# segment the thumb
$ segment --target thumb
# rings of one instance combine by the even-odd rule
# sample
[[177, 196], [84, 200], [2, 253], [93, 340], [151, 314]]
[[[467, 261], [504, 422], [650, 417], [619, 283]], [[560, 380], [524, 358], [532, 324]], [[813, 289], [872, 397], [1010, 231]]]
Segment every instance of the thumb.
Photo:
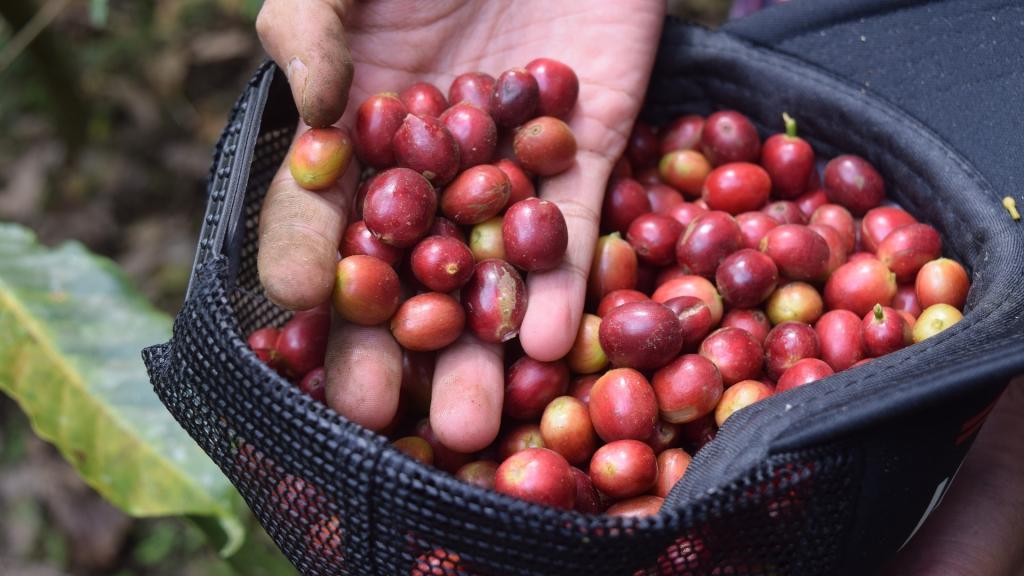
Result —
[[325, 127], [337, 121], [345, 110], [353, 75], [353, 65], [346, 41], [342, 18], [351, 0], [305, 0], [298, 2], [287, 0], [265, 0], [256, 21], [256, 30], [265, 49], [278, 65], [286, 72], [296, 106], [303, 120], [312, 127]]

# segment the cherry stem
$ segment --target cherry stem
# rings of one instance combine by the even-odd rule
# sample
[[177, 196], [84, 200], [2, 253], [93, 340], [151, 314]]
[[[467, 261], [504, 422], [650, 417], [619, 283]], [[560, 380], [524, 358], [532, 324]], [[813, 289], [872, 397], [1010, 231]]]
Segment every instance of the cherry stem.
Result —
[[785, 112], [782, 114], [785, 126], [785, 131], [787, 136], [792, 138], [797, 136], [797, 125], [795, 119]]
[[1021, 218], [1021, 216], [1017, 209], [1015, 200], [1012, 196], [1007, 196], [1003, 198], [1002, 203], [1004, 207], [1009, 213], [1011, 217], [1014, 221], [1019, 221]]
[[882, 307], [879, 302], [874, 307], [874, 314], [876, 321], [880, 321], [884, 320], [884, 312]]

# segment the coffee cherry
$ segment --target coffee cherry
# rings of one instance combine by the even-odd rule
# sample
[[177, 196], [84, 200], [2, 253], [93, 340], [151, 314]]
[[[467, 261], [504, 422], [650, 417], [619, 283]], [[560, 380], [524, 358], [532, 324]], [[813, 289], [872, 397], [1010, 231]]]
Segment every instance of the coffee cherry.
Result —
[[670, 423], [682, 423], [691, 422], [713, 411], [723, 392], [723, 381], [718, 368], [707, 358], [694, 354], [687, 354], [678, 358], [655, 373], [652, 382], [661, 417]]
[[289, 167], [291, 175], [300, 186], [308, 190], [319, 191], [332, 186], [346, 171], [351, 159], [353, 148], [352, 143], [346, 131], [336, 127], [309, 129], [297, 138], [293, 144], [289, 157]]
[[367, 192], [363, 208], [363, 216], [366, 227], [380, 240], [386, 244], [402, 248], [411, 246], [424, 236], [433, 224], [437, 202], [436, 194], [428, 181], [419, 174], [407, 168], [393, 168], [378, 175], [372, 180]]
[[808, 384], [827, 377], [834, 373], [827, 363], [817, 358], [806, 358], [799, 361], [788, 369], [780, 378], [776, 386], [775, 392], [780, 393]]
[[761, 153], [761, 164], [770, 176], [774, 195], [783, 199], [792, 199], [801, 195], [807, 188], [807, 184], [814, 170], [815, 156], [813, 149], [805, 140], [797, 136], [797, 129], [795, 120], [787, 114], [783, 114], [786, 130], [785, 134], [776, 134], [765, 140]]
[[394, 313], [399, 305], [400, 288], [398, 275], [392, 267], [383, 261], [371, 256], [355, 255], [342, 259], [337, 266], [335, 288], [332, 296], [335, 310], [345, 319], [353, 323], [369, 326], [385, 323]]
[[594, 302], [598, 302], [607, 294], [615, 290], [635, 288], [637, 283], [637, 272], [638, 266], [636, 253], [627, 241], [622, 239], [618, 233], [600, 237], [595, 250], [588, 282], [588, 298]]
[[775, 290], [778, 279], [778, 270], [772, 259], [759, 251], [748, 249], [742, 249], [726, 257], [718, 267], [716, 273], [716, 285], [724, 300], [732, 306], [739, 308], [750, 308], [760, 304]]
[[795, 321], [810, 324], [818, 320], [824, 311], [824, 304], [820, 294], [812, 285], [802, 282], [791, 282], [781, 286], [772, 293], [765, 306], [766, 314], [773, 324], [778, 324], [788, 321]]
[[819, 340], [815, 331], [810, 325], [797, 322], [785, 322], [775, 327], [768, 335], [764, 344], [766, 360], [766, 372], [769, 377], [777, 380], [790, 367], [804, 358], [817, 358], [820, 354]]
[[409, 113], [437, 118], [442, 115], [448, 105], [444, 95], [437, 87], [432, 84], [424, 82], [418, 82], [407, 87], [399, 93], [399, 98]]
[[701, 153], [695, 150], [683, 149], [670, 151], [663, 156], [659, 162], [658, 171], [661, 180], [677, 190], [692, 198], [700, 195], [706, 179], [711, 171], [711, 165]]
[[526, 287], [519, 273], [508, 263], [500, 260], [491, 259], [478, 262], [471, 278], [461, 291], [462, 304], [465, 309], [468, 328], [479, 338], [485, 342], [498, 343], [508, 341], [517, 335], [526, 312]]
[[625, 439], [610, 442], [598, 449], [590, 463], [590, 475], [595, 487], [612, 498], [621, 499], [630, 498], [642, 494], [654, 486], [658, 473], [656, 456], [648, 445], [636, 440]]
[[884, 181], [881, 176], [869, 162], [859, 156], [847, 154], [836, 157], [827, 164], [824, 173], [824, 185], [829, 201], [844, 206], [855, 216], [862, 216], [869, 210], [879, 205], [885, 195]]
[[485, 111], [489, 109], [491, 96], [496, 80], [491, 76], [482, 72], [467, 72], [459, 75], [453, 80], [448, 93], [448, 101], [452, 107], [464, 101]]
[[740, 228], [743, 238], [743, 247], [756, 250], [760, 249], [760, 244], [765, 235], [772, 229], [779, 226], [779, 222], [770, 216], [760, 211], [743, 212], [736, 216], [736, 221]]
[[652, 433], [657, 419], [658, 405], [654, 391], [645, 377], [638, 371], [627, 368], [619, 368], [608, 371], [595, 382], [590, 392], [589, 411], [592, 423], [598, 436], [606, 442], [624, 439], [646, 440]]
[[462, 333], [465, 323], [465, 314], [459, 302], [450, 295], [437, 292], [429, 292], [414, 296], [403, 302], [391, 319], [390, 327], [393, 336], [403, 348], [413, 351], [430, 351], [442, 349], [455, 341]]
[[745, 162], [736, 162], [718, 166], [708, 174], [702, 189], [702, 197], [711, 210], [721, 210], [734, 215], [762, 208], [768, 200], [771, 190], [772, 182], [767, 172], [757, 164]]
[[703, 127], [700, 144], [701, 150], [714, 167], [733, 162], [757, 162], [760, 157], [761, 146], [760, 139], [755, 127], [743, 114], [733, 111], [719, 111], [708, 116]]
[[925, 309], [918, 318], [914, 326], [912, 334], [915, 344], [938, 334], [959, 322], [963, 317], [962, 313], [952, 306], [942, 303], [938, 303], [930, 306]]
[[736, 328], [720, 328], [707, 337], [701, 345], [699, 351], [700, 355], [712, 361], [716, 366], [721, 374], [724, 386], [728, 387], [742, 380], [755, 379], [761, 376], [764, 362], [764, 355], [761, 345], [746, 331]]
[[510, 182], [503, 171], [493, 165], [478, 165], [463, 171], [445, 188], [440, 201], [441, 212], [456, 224], [465, 225], [476, 225], [493, 217], [506, 207], [510, 193]]
[[724, 424], [733, 413], [771, 396], [774, 392], [771, 387], [757, 380], [743, 380], [726, 389], [714, 412], [714, 421], [720, 426]]
[[601, 318], [591, 314], [584, 314], [575, 340], [572, 347], [566, 356], [566, 360], [573, 373], [580, 374], [591, 374], [602, 370], [608, 365], [608, 358], [600, 344], [599, 333]]
[[540, 101], [540, 89], [537, 81], [529, 71], [523, 68], [513, 68], [502, 73], [497, 79], [490, 99], [489, 110], [495, 121], [500, 126], [506, 128], [513, 128], [522, 124], [534, 116]]
[[757, 342], [763, 346], [764, 341], [772, 327], [771, 323], [765, 313], [759, 309], [731, 309], [722, 319], [721, 326], [738, 328], [747, 331], [754, 339]]
[[697, 347], [710, 332], [714, 325], [711, 310], [702, 299], [692, 296], [679, 296], [665, 301], [664, 305], [670, 309], [678, 319], [683, 336], [683, 351], [695, 351]]
[[917, 274], [914, 287], [921, 307], [926, 308], [939, 303], [946, 304], [958, 309], [962, 309], [967, 298], [970, 283], [966, 270], [958, 262], [945, 258], [940, 258], [924, 264]]
[[529, 448], [513, 455], [504, 461], [497, 469], [495, 487], [497, 492], [539, 504], [566, 509], [572, 509], [575, 501], [576, 485], [570, 466], [564, 458], [554, 451], [542, 448]]
[[538, 113], [543, 116], [566, 117], [575, 106], [579, 90], [579, 81], [573, 69], [564, 63], [548, 58], [538, 58], [527, 64], [526, 69], [535, 79], [538, 85], [539, 97], [537, 108]]
[[531, 197], [535, 197], [536, 193], [532, 178], [524, 172], [522, 168], [514, 161], [507, 159], [501, 159], [493, 164], [504, 172], [510, 183], [510, 192], [507, 206], [511, 206], [516, 203]]
[[507, 260], [517, 267], [528, 272], [550, 270], [561, 264], [568, 244], [568, 231], [566, 222], [558, 206], [554, 203], [536, 198], [528, 198], [510, 207], [504, 216], [502, 237]]
[[[801, 212], [805, 218], [810, 218], [818, 207], [828, 203], [829, 201], [825, 191], [820, 188], [810, 188], [810, 190], [794, 200]], [[811, 173], [816, 175], [816, 172]]]
[[659, 144], [657, 136], [651, 126], [639, 121], [634, 124], [633, 129], [627, 142], [626, 155], [635, 170], [641, 170], [652, 166], [659, 160]]
[[653, 213], [643, 215], [633, 220], [628, 229], [626, 237], [636, 252], [638, 257], [642, 262], [655, 266], [665, 266], [675, 262], [675, 246], [684, 229], [676, 220], [667, 216]]
[[898, 282], [908, 282], [914, 280], [921, 267], [928, 262], [940, 257], [942, 244], [941, 237], [936, 229], [926, 224], [915, 223], [907, 225], [893, 231], [880, 243], [876, 252], [877, 256], [896, 276]]
[[574, 165], [577, 148], [575, 136], [569, 126], [559, 119], [549, 116], [543, 116], [529, 121], [517, 130], [514, 138], [513, 147], [516, 158], [525, 170], [540, 176], [554, 176], [567, 170]]
[[663, 156], [674, 150], [695, 150], [699, 147], [704, 124], [704, 118], [698, 115], [688, 115], [676, 119], [661, 131], [660, 151]]
[[359, 107], [356, 114], [354, 137], [356, 154], [362, 163], [378, 169], [392, 167], [395, 162], [392, 141], [396, 132], [402, 124], [409, 111], [395, 93], [381, 93], [369, 97]]
[[567, 393], [569, 385], [569, 368], [564, 361], [543, 362], [524, 356], [511, 365], [506, 374], [505, 396], [503, 405], [504, 415], [517, 420], [537, 420], [541, 415], [552, 400]]
[[875, 305], [890, 306], [897, 289], [896, 277], [883, 262], [873, 258], [865, 258], [855, 261], [849, 261], [834, 272], [827, 281], [824, 293], [825, 302], [829, 309], [846, 309], [861, 317], [868, 313]]
[[678, 264], [701, 276], [712, 277], [723, 260], [741, 247], [743, 239], [739, 226], [730, 214], [720, 211], [710, 211], [694, 219], [676, 244], [676, 257]]
[[640, 183], [633, 179], [625, 178], [610, 183], [605, 195], [601, 216], [601, 228], [606, 231], [626, 234], [633, 220], [642, 215], [651, 212], [651, 206], [646, 191]]
[[863, 320], [855, 314], [847, 310], [832, 310], [822, 315], [815, 325], [815, 331], [818, 337], [821, 359], [825, 361], [834, 371], [839, 372], [851, 367], [866, 356], [863, 342], [861, 326]]
[[896, 351], [912, 343], [911, 326], [893, 308], [877, 305], [862, 319], [862, 335], [865, 351], [868, 356], [877, 357]]
[[683, 336], [681, 327], [675, 313], [662, 304], [652, 301], [642, 301], [625, 304], [610, 311], [602, 320], [599, 331], [600, 344], [613, 365], [644, 370], [656, 369], [666, 364], [680, 352], [683, 342]]
[[432, 184], [440, 186], [448, 183], [457, 173], [460, 165], [459, 144], [441, 121], [435, 117], [409, 113], [393, 136], [392, 145], [397, 165], [418, 172]]
[[824, 238], [807, 226], [787, 224], [769, 230], [761, 241], [760, 250], [766, 254], [775, 262], [781, 275], [792, 280], [812, 281], [824, 277], [828, 267], [830, 254], [828, 245]]
[[459, 170], [465, 170], [471, 167], [489, 162], [493, 159], [497, 145], [497, 128], [493, 120], [485, 110], [468, 103], [460, 103], [453, 106], [440, 115], [439, 119], [458, 144], [460, 161]]
[[809, 219], [810, 225], [824, 225], [833, 228], [840, 236], [847, 253], [852, 253], [856, 248], [857, 230], [856, 223], [851, 213], [842, 206], [835, 204], [825, 204], [815, 209]]
[[645, 186], [651, 208], [654, 213], [668, 216], [673, 208], [681, 204], [685, 203], [683, 196], [677, 191], [671, 187], [663, 184], [654, 184]]
[[667, 496], [672, 489], [684, 475], [689, 466], [691, 459], [690, 455], [680, 448], [672, 448], [659, 453], [657, 461], [658, 465], [658, 477], [655, 485], [654, 492], [655, 496], [663, 498]]

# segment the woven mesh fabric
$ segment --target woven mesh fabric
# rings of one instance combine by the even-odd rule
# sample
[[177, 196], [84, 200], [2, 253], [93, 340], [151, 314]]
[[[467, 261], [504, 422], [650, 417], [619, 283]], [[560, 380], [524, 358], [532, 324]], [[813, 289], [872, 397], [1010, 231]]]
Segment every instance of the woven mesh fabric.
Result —
[[[274, 69], [263, 67], [240, 100], [222, 137], [211, 173], [210, 204], [188, 298], [175, 324], [173, 341], [145, 352], [155, 389], [174, 416], [230, 478], [273, 539], [303, 574], [453, 574], [496, 575], [527, 574], [837, 574], [843, 572], [845, 551], [856, 524], [865, 468], [864, 446], [850, 437], [777, 449], [769, 435], [727, 433], [714, 442], [716, 458], [740, 462], [717, 480], [705, 478], [683, 498], [678, 486], [659, 515], [641, 519], [594, 517], [539, 507], [466, 485], [391, 448], [386, 439], [358, 426], [312, 400], [258, 361], [245, 344], [244, 336], [258, 327], [282, 324], [289, 316], [263, 297], [256, 269], [258, 215], [264, 193], [287, 151], [294, 124], [268, 119], [275, 110], [257, 110]], [[672, 88], [672, 97], [650, 98], [652, 118], [724, 104], [736, 107], [763, 101], [762, 94], [729, 85], [730, 63], [721, 46], [709, 46], [700, 72], [723, 82], [684, 84], [692, 65], [669, 78], [655, 78], [652, 87]], [[989, 326], [986, 333], [963, 336], [982, 352], [1006, 346], [1002, 338], [1011, 327], [1006, 322]], [[887, 371], [902, 383], [930, 370], [951, 373], [938, 361], [937, 368], [904, 363]], [[785, 415], [761, 414], [761, 418], [798, 423]], [[244, 196], [235, 227], [231, 206]], [[984, 266], [976, 255], [959, 253], [971, 264]], [[996, 274], [990, 281], [1006, 284], [1010, 281]], [[667, 75], [673, 67], [658, 65]]]
[[839, 559], [839, 545], [853, 513], [850, 499], [837, 497], [854, 489], [856, 461], [847, 450], [836, 447], [779, 456], [766, 461], [748, 476], [687, 507], [644, 520], [591, 517], [539, 507], [465, 485], [447, 474], [425, 467], [387, 446], [384, 440], [334, 415], [252, 360], [240, 333], [282, 318], [279, 312], [258, 302], [241, 274], [238, 289], [229, 296], [216, 281], [226, 268], [217, 261], [200, 278], [194, 300], [183, 313], [190, 328], [171, 347], [158, 350], [150, 362], [188, 367], [173, 378], [189, 385], [169, 384], [171, 374], [157, 375], [157, 390], [170, 409], [231, 479], [273, 539], [303, 574], [488, 574], [799, 574], [833, 570]]

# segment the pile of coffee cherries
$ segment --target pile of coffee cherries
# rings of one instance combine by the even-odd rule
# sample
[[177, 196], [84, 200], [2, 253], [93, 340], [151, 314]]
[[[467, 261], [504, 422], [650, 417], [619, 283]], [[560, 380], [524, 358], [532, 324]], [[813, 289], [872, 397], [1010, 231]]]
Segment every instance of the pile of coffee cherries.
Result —
[[[353, 135], [338, 127], [306, 129], [294, 142], [287, 161], [294, 180], [306, 190], [323, 191], [339, 184], [355, 153], [364, 168], [355, 204], [355, 221], [346, 226], [340, 246], [332, 308], [346, 321], [368, 327], [388, 323], [394, 337], [407, 353], [430, 353], [452, 344], [466, 328], [485, 342], [500, 343], [515, 338], [525, 314], [527, 295], [522, 273], [552, 269], [561, 263], [569, 239], [565, 220], [557, 205], [536, 197], [534, 176], [555, 176], [575, 163], [576, 143], [572, 130], [562, 119], [574, 109], [580, 85], [574, 71], [562, 62], [541, 58], [493, 77], [476, 71], [456, 76], [446, 96], [432, 83], [416, 83], [397, 93], [380, 93], [367, 98], [358, 108]], [[296, 382], [303, 391], [324, 402], [324, 362], [331, 307], [326, 305], [298, 313], [279, 330], [270, 326], [253, 332], [248, 342], [259, 358]], [[499, 142], [507, 140], [509, 158], [498, 158]]]
[[[841, 155], [826, 162], [821, 178], [812, 145], [797, 135], [795, 120], [784, 114], [785, 131], [763, 140], [747, 117], [735, 111], [685, 116], [658, 130], [638, 123], [608, 185], [588, 284], [587, 307], [572, 349], [564, 359], [545, 363], [526, 356], [513, 340], [525, 311], [526, 291], [520, 272], [551, 269], [561, 261], [568, 241], [565, 223], [557, 207], [534, 197], [533, 176], [552, 176], [572, 166], [576, 147], [570, 129], [560, 120], [574, 105], [579, 84], [568, 66], [543, 58], [495, 79], [477, 72], [457, 77], [446, 98], [433, 86], [418, 83], [399, 94], [374, 95], [359, 108], [354, 147], [362, 163], [380, 172], [365, 180], [356, 205], [362, 217], [345, 231], [333, 301], [336, 312], [348, 321], [368, 325], [390, 322], [392, 333], [404, 349], [402, 411], [387, 431], [396, 447], [467, 482], [541, 504], [584, 512], [632, 516], [653, 514], [689, 466], [691, 458], [733, 413], [772, 395], [811, 383], [934, 335], [959, 321], [969, 287], [968, 274], [959, 263], [942, 257], [939, 232], [886, 200], [884, 180], [861, 156]], [[435, 351], [453, 342], [466, 327], [481, 340], [508, 343], [502, 430], [494, 444], [477, 455], [454, 452], [439, 442], [426, 418]], [[314, 396], [323, 399], [323, 357], [330, 314], [326, 308], [298, 313], [279, 330], [267, 327], [252, 334], [249, 343], [259, 356]], [[348, 161], [325, 162], [326, 150], [351, 146], [342, 130], [331, 128], [329, 137], [302, 135], [292, 151], [294, 177], [312, 189], [338, 179]], [[512, 157], [494, 161], [503, 129], [512, 130]], [[462, 227], [471, 227], [467, 245]]]

